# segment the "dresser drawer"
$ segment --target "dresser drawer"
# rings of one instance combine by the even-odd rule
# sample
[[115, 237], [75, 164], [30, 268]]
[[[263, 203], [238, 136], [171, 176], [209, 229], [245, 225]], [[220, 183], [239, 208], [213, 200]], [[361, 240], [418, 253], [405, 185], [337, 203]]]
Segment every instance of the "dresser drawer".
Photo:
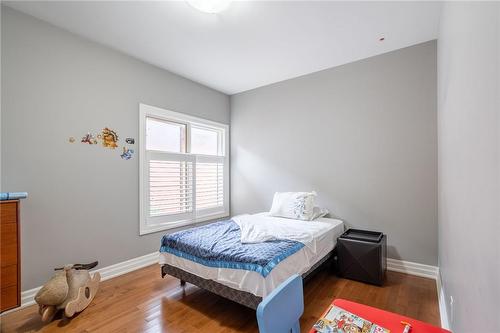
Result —
[[19, 240], [20, 242], [19, 233], [20, 230], [18, 217], [19, 201], [13, 200], [0, 201], [0, 274], [0, 287], [1, 291], [0, 304], [0, 312], [14, 308], [20, 305], [20, 287], [19, 283], [20, 279], [19, 272], [20, 265], [19, 256]]
[[10, 223], [6, 224], [2, 224], [1, 229], [0, 235], [1, 247], [1, 267], [13, 265], [18, 263], [18, 246], [17, 227], [18, 227], [16, 223]]
[[0, 222], [3, 226], [3, 224], [13, 223], [17, 223], [17, 207], [18, 203], [14, 201], [10, 201], [12, 202], [2, 202], [0, 205]]
[[18, 293], [17, 286], [11, 286], [9, 287], [2, 287], [1, 290], [1, 310], [4, 311], [15, 307], [19, 305]]
[[13, 286], [17, 286], [18, 280], [18, 268], [17, 263], [16, 265], [12, 265], [4, 267], [1, 268], [1, 287], [3, 288]]

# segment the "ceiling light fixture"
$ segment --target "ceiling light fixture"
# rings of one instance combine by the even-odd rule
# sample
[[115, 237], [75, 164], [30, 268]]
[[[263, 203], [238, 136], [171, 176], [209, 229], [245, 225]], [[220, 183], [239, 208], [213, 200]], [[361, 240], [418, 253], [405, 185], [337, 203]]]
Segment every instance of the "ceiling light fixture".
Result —
[[207, 13], [214, 14], [219, 13], [224, 10], [228, 7], [231, 1], [232, 0], [187, 0], [187, 3], [194, 8], [205, 13]]

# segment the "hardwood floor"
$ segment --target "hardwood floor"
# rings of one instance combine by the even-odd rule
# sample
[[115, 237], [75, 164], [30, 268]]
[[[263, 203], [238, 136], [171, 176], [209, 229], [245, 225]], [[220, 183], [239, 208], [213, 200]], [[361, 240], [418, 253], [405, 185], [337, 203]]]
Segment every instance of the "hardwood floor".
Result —
[[[100, 289], [92, 304], [84, 311], [71, 319], [57, 319], [47, 325], [43, 325], [37, 311], [37, 306], [33, 306], [5, 315], [1, 317], [1, 332], [168, 332], [172, 333], [193, 332], [227, 333], [232, 332], [258, 332], [255, 311], [237, 304], [188, 284], [184, 290], [180, 287], [179, 280], [171, 277], [161, 279], [159, 265], [153, 265], [101, 283]], [[305, 299], [305, 312], [301, 319], [301, 330], [306, 333], [334, 298], [343, 298], [409, 316], [439, 326], [439, 315], [436, 285], [433, 280], [388, 271], [387, 282], [382, 288], [336, 277], [331, 272], [323, 271], [312, 278], [304, 287]]]

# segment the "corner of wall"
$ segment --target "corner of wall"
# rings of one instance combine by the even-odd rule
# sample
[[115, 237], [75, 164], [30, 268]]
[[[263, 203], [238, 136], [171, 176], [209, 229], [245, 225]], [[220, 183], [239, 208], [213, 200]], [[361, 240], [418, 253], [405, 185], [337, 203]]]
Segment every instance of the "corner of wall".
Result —
[[447, 298], [445, 288], [442, 282], [441, 272], [439, 270], [436, 281], [437, 287], [437, 292], [439, 308], [441, 326], [442, 328], [450, 330], [451, 328], [446, 301]]

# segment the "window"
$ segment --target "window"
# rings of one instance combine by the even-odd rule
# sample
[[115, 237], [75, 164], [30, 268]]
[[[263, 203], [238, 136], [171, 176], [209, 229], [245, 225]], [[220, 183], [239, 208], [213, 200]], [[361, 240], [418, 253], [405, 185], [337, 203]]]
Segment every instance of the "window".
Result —
[[149, 150], [166, 151], [182, 153], [186, 152], [186, 124], [174, 123], [175, 122], [164, 121], [150, 117], [146, 117], [146, 149]]
[[210, 121], [146, 105], [140, 103], [140, 235], [226, 216], [229, 215], [228, 199], [229, 185], [228, 126]]

